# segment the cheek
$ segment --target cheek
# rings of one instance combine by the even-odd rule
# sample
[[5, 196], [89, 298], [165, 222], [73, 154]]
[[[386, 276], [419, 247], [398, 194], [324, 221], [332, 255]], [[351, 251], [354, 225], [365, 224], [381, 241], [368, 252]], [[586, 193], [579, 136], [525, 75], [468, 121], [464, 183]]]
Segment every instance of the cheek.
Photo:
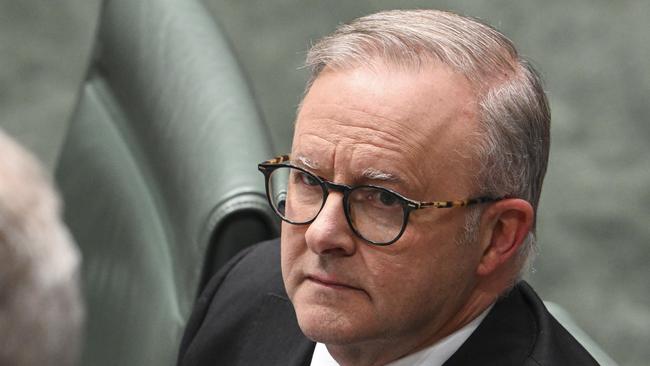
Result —
[[448, 257], [443, 251], [436, 250], [436, 243], [429, 243], [427, 247], [422, 250], [418, 247], [408, 249], [399, 255], [377, 258], [366, 261], [372, 283], [372, 300], [378, 321], [398, 332], [429, 327], [436, 329], [441, 326], [445, 319], [453, 314], [463, 300], [466, 292], [462, 281], [467, 280], [468, 273], [467, 267], [460, 263], [455, 262], [459, 260], [459, 256]]
[[369, 315], [380, 328], [384, 328], [395, 335], [414, 329], [430, 325], [432, 321], [437, 324], [437, 316], [443, 303], [443, 290], [439, 286], [439, 274], [429, 262], [416, 256], [404, 255], [402, 256], [376, 258], [372, 261], [366, 261], [369, 277], [372, 282], [370, 293], [373, 311]]
[[[418, 255], [409, 248], [385, 251], [389, 248], [379, 248], [384, 252], [372, 253], [363, 256], [364, 260], [363, 266], [367, 271], [366, 280], [370, 281], [371, 296], [376, 306], [385, 309], [398, 309], [403, 305], [412, 301], [412, 293], [421, 293], [424, 287], [429, 287], [432, 277], [431, 268], [436, 267], [431, 265], [432, 259]], [[371, 251], [377, 249], [370, 247]]]
[[[386, 303], [381, 306], [421, 306], [425, 302], [445, 297], [447, 292], [445, 284], [450, 285], [456, 283], [459, 277], [465, 277], [468, 265], [466, 257], [455, 241], [453, 237], [445, 238], [428, 231], [425, 236], [412, 232], [404, 237], [404, 241], [399, 241], [397, 246], [382, 248], [382, 253], [370, 253], [364, 257], [365, 265], [369, 272], [379, 302]], [[395, 296], [396, 292], [402, 295]]]

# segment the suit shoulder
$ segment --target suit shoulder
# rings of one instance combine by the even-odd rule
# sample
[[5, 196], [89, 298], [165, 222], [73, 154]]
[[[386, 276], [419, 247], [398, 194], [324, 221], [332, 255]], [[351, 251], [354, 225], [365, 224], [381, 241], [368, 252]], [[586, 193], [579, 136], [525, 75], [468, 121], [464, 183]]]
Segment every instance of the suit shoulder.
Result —
[[575, 338], [555, 319], [535, 292], [527, 283], [523, 282], [517, 286], [517, 287], [533, 315], [538, 329], [537, 338], [531, 353], [529, 357], [532, 365], [546, 366], [563, 365], [589, 366], [598, 364], [593, 358]]
[[195, 305], [186, 327], [179, 351], [178, 365], [199, 365], [208, 364], [217, 357], [228, 354], [238, 348], [237, 339], [245, 339], [247, 330], [251, 326], [250, 322], [269, 294], [279, 299], [288, 301], [281, 276], [279, 239], [257, 244], [240, 252], [219, 270], [208, 283]]
[[275, 293], [279, 296], [286, 296], [281, 276], [280, 257], [280, 245], [278, 239], [267, 241], [259, 243], [247, 249], [227, 263], [222, 270], [215, 275], [207, 287], [214, 287], [215, 292], [219, 292], [221, 296], [225, 296], [225, 293], [234, 292], [245, 292], [253, 295], [258, 294]]
[[518, 366], [522, 365], [531, 366], [598, 365], [588, 353], [553, 317], [531, 287], [526, 283], [522, 281], [509, 292], [503, 295], [495, 304], [481, 324], [452, 357], [446, 362], [444, 366], [458, 366], [470, 364], [493, 365], [503, 366], [507, 365]]

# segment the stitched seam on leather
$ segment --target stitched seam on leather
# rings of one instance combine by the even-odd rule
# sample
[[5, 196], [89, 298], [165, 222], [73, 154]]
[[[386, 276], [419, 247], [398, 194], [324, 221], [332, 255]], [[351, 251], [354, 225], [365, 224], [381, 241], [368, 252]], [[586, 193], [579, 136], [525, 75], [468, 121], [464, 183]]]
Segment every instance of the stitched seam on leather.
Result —
[[200, 231], [198, 234], [198, 243], [206, 243], [204, 249], [206, 250], [211, 237], [218, 225], [225, 217], [243, 208], [255, 210], [264, 216], [271, 218], [268, 206], [268, 202], [259, 191], [248, 191], [236, 192], [217, 203], [208, 215], [203, 225], [200, 226]]

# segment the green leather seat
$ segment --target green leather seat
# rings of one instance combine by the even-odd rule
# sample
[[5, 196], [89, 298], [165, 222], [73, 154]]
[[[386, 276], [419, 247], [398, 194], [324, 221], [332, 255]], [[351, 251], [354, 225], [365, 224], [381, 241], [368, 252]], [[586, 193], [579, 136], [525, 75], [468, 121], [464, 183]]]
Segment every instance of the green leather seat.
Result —
[[[273, 156], [269, 133], [261, 120], [251, 95], [225, 39], [209, 13], [198, 0], [108, 0], [103, 7], [93, 61], [83, 85], [56, 171], [56, 177], [66, 206], [65, 218], [83, 254], [83, 279], [87, 310], [85, 342], [81, 365], [104, 366], [161, 366], [174, 364], [181, 335], [195, 299], [207, 279], [230, 257], [245, 246], [277, 235], [278, 224], [264, 197], [262, 179], [255, 164]], [[616, 365], [556, 304], [549, 304], [549, 308], [603, 365]]]
[[263, 190], [263, 180], [255, 165], [272, 156], [269, 133], [262, 122], [239, 67], [218, 27], [200, 2], [195, 0], [111, 0], [104, 4], [99, 26], [95, 54], [72, 119], [56, 172], [56, 177], [66, 206], [65, 218], [83, 254], [83, 279], [88, 311], [82, 365], [162, 366], [174, 364], [181, 335], [196, 296], [204, 282], [232, 255], [249, 244], [277, 235], [277, 222], [268, 207]]

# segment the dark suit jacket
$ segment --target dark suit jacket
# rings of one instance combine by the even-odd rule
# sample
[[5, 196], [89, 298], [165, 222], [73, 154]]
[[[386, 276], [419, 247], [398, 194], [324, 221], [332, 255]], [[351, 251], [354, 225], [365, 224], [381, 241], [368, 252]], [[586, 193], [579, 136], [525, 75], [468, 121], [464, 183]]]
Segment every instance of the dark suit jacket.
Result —
[[[242, 365], [271, 365], [288, 366], [309, 365], [315, 344], [304, 336], [298, 326], [292, 305], [287, 297], [281, 277], [278, 240], [271, 240], [245, 250], [234, 258], [212, 279], [199, 299], [187, 326], [181, 345], [178, 364], [185, 366]], [[521, 282], [506, 296], [500, 299], [477, 329], [453, 356], [446, 362], [445, 366], [468, 365], [534, 365], [539, 366], [598, 365], [593, 359], [563, 327], [550, 315], [539, 298], [528, 284]]]

